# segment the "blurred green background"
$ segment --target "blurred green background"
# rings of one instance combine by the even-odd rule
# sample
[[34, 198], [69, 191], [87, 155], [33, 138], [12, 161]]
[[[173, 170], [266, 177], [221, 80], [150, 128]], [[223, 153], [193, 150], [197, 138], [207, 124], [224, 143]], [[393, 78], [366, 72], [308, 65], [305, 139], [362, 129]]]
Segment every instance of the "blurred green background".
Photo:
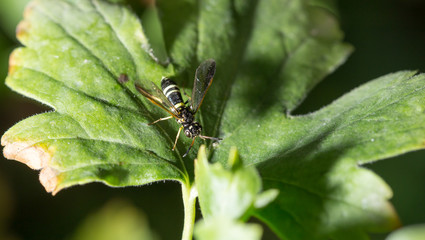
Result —
[[[64, 190], [54, 197], [45, 192], [38, 180], [38, 173], [17, 162], [5, 160], [1, 155], [0, 164], [0, 239], [70, 239], [84, 220], [91, 214], [96, 212], [112, 200], [117, 199], [123, 200], [143, 212], [153, 230], [162, 239], [176, 239], [180, 236], [183, 224], [183, 209], [179, 184], [174, 182], [157, 183], [142, 187], [110, 188], [100, 184], [89, 184]], [[339, 16], [346, 40], [357, 48], [348, 61], [333, 74], [318, 85], [295, 113], [299, 114], [311, 112], [328, 104], [348, 91], [361, 84], [388, 73], [407, 69], [425, 72], [425, 0], [342, 0], [337, 2], [340, 11]], [[408, 225], [425, 222], [425, 151], [418, 151], [364, 166], [379, 174], [393, 188], [394, 194], [392, 201], [404, 225]], [[50, 110], [36, 102], [18, 95], [6, 87], [3, 80], [7, 76], [8, 58], [11, 51], [19, 45], [14, 36], [14, 30], [21, 17], [26, 0], [0, 0], [0, 80], [0, 134], [4, 132], [15, 123], [31, 115]], [[382, 239], [385, 235], [376, 234], [373, 239]], [[264, 239], [270, 239], [274, 236], [267, 232]]]

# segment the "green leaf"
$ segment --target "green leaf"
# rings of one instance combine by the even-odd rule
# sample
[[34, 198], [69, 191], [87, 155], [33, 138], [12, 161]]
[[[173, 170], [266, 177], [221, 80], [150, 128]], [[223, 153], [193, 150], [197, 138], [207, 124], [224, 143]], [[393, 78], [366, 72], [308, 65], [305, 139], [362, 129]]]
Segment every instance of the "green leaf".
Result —
[[261, 226], [257, 224], [246, 224], [239, 222], [226, 218], [223, 219], [219, 218], [213, 218], [208, 221], [204, 220], [197, 223], [195, 227], [195, 236], [197, 240], [261, 240], [262, 231]]
[[273, 190], [260, 194], [262, 187], [261, 180], [256, 170], [253, 166], [245, 167], [238, 161], [241, 161], [235, 148], [231, 152], [228, 162], [232, 165], [231, 169], [224, 169], [221, 163], [209, 164], [207, 158], [204, 145], [200, 147], [198, 154], [198, 158], [195, 163], [195, 180], [198, 191], [199, 201], [203, 215], [205, 219], [214, 218], [242, 219], [247, 213], [257, 202], [257, 198], [259, 197], [258, 201], [262, 203], [259, 206], [265, 205], [273, 200], [277, 196], [277, 192]]
[[204, 218], [195, 224], [195, 235], [197, 239], [261, 239], [262, 230], [260, 225], [254, 224], [243, 224], [242, 221], [251, 215], [251, 210], [256, 207], [263, 207], [276, 198], [278, 192], [274, 190], [270, 190], [260, 193], [262, 187], [261, 180], [254, 166], [244, 167], [235, 148], [232, 149], [228, 161], [231, 169], [225, 169], [220, 162], [209, 165], [204, 145], [200, 147], [198, 154], [198, 158], [195, 163], [195, 181], [198, 191], [199, 201]]
[[[169, 148], [174, 138], [166, 134], [161, 126], [151, 127], [146, 124], [156, 119], [158, 110], [154, 109], [151, 103], [142, 98], [134, 88], [135, 81], [145, 83], [148, 79], [159, 81], [163, 75], [172, 74], [172, 66], [163, 67], [151, 57], [150, 48], [139, 21], [127, 8], [102, 1], [51, 1], [45, 0], [32, 2], [27, 8], [24, 19], [18, 27], [18, 38], [26, 47], [15, 50], [11, 56], [9, 72], [6, 84], [14, 90], [51, 106], [56, 111], [38, 115], [27, 119], [14, 126], [2, 138], [2, 144], [6, 146], [3, 152], [7, 158], [19, 160], [36, 169], [42, 169], [40, 179], [47, 191], [56, 192], [68, 186], [95, 181], [101, 181], [112, 186], [139, 185], [163, 179], [185, 180], [187, 176], [179, 153], [173, 153]], [[130, 81], [123, 83], [118, 81], [120, 74], [126, 74]]]
[[152, 51], [152, 56], [156, 56], [155, 57], [157, 61], [163, 64], [169, 64], [169, 59], [165, 47], [164, 38], [161, 25], [158, 14], [157, 8], [153, 4], [151, 5], [149, 4], [144, 11], [141, 20], [144, 24], [144, 30], [146, 34], [149, 38], [149, 41], [151, 45]]
[[[265, 48], [257, 44], [267, 36], [272, 40], [271, 45], [287, 49], [297, 49], [295, 42], [305, 39], [316, 39], [324, 42], [323, 51], [335, 45], [340, 46], [339, 39], [323, 40], [319, 31], [313, 36], [309, 35], [313, 27], [308, 24], [308, 12], [300, 13], [309, 8], [306, 4], [281, 3], [277, 1], [270, 5], [253, 1], [231, 3], [224, 0], [217, 2], [202, 1], [198, 3], [187, 2], [188, 9], [195, 11], [184, 21], [176, 21], [179, 25], [172, 38], [165, 37], [165, 44], [175, 64], [164, 67], [155, 61], [150, 45], [137, 18], [128, 8], [101, 0], [87, 1], [65, 1], [42, 0], [32, 2], [26, 11], [25, 18], [18, 27], [18, 38], [26, 47], [15, 50], [11, 57], [9, 75], [6, 82], [9, 87], [54, 108], [55, 112], [29, 118], [12, 128], [2, 137], [6, 157], [20, 160], [41, 170], [41, 179], [47, 190], [56, 192], [65, 187], [92, 181], [101, 181], [113, 186], [138, 185], [162, 179], [172, 179], [184, 181], [192, 178], [193, 165], [190, 161], [185, 164], [180, 154], [190, 144], [190, 139], [182, 139], [175, 153], [170, 151], [176, 131], [176, 124], [162, 123], [150, 128], [145, 124], [164, 116], [163, 112], [141, 96], [134, 88], [135, 81], [143, 84], [149, 81], [159, 82], [162, 76], [171, 76], [175, 73], [178, 80], [190, 75], [186, 82], [190, 81], [199, 62], [211, 57], [216, 59], [218, 68], [215, 82], [204, 102], [204, 108], [197, 114], [205, 129], [205, 135], [217, 136], [224, 111], [241, 62], [249, 62], [254, 53]], [[285, 23], [286, 18], [302, 18], [305, 23], [295, 28], [290, 22], [267, 27], [263, 12], [267, 15], [276, 16], [276, 21]], [[263, 62], [275, 66], [282, 65], [286, 52], [272, 55], [269, 51], [261, 53], [265, 58]], [[283, 19], [273, 5], [288, 6], [287, 13]], [[291, 32], [291, 37], [275, 41], [271, 36]], [[165, 33], [177, 18], [168, 18], [163, 24]], [[333, 66], [337, 65], [346, 57], [344, 52], [333, 60]], [[169, 9], [174, 3], [161, 3], [159, 10]], [[129, 82], [120, 83], [119, 78], [124, 74], [128, 76]], [[189, 157], [193, 159], [197, 152], [191, 151]], [[61, 128], [56, 127], [56, 121], [63, 123]], [[253, 12], [257, 12], [258, 19], [253, 19]], [[201, 141], [196, 141], [194, 148], [198, 148]], [[295, 50], [291, 56], [301, 56]], [[280, 61], [270, 61], [276, 55]], [[322, 71], [329, 71], [328, 65]], [[189, 47], [179, 47], [186, 43]], [[179, 70], [174, 72], [173, 65]], [[213, 22], [216, 27], [210, 27]]]
[[416, 225], [413, 225], [404, 227], [390, 234], [386, 239], [387, 240], [417, 240], [424, 239], [425, 237], [425, 224], [420, 224]]
[[[151, 80], [158, 84], [162, 76], [172, 76], [186, 92], [191, 88], [195, 69], [204, 59], [215, 58], [217, 69], [213, 84], [196, 116], [203, 126], [203, 135], [223, 138], [219, 145], [208, 142], [212, 161], [227, 165], [227, 157], [232, 146], [237, 146], [244, 163], [258, 168], [265, 189], [278, 189], [280, 193], [276, 200], [260, 210], [254, 210], [256, 216], [265, 222], [283, 239], [363, 239], [367, 232], [389, 231], [400, 223], [388, 200], [392, 194], [388, 186], [375, 174], [359, 165], [386, 158], [424, 147], [424, 75], [417, 75], [413, 72], [400, 72], [384, 76], [354, 90], [328, 106], [313, 113], [301, 116], [290, 115], [315, 85], [346, 60], [353, 47], [342, 42], [343, 35], [333, 14], [333, 7], [317, 1], [272, 0], [160, 1], [153, 21], [161, 20], [163, 41], [150, 44], [138, 19], [129, 8], [99, 0], [65, 1], [39, 0], [32, 3], [18, 29], [18, 37], [25, 47], [15, 50], [11, 57], [7, 85], [17, 92], [51, 106], [55, 111], [28, 118], [13, 127], [1, 137], [6, 157], [24, 162], [35, 169], [42, 169], [40, 177], [47, 190], [56, 192], [65, 187], [99, 180], [112, 186], [138, 185], [165, 179], [177, 180], [183, 183], [185, 204], [192, 214], [194, 197], [193, 160], [202, 141], [198, 139], [186, 160], [181, 157], [192, 141], [182, 136], [175, 152], [170, 151], [179, 125], [171, 121], [147, 127], [147, 123], [166, 116], [164, 112], [138, 94], [133, 83], [145, 84]], [[151, 44], [160, 49], [164, 46], [172, 63], [165, 66], [157, 62]], [[272, 197], [265, 195], [255, 200], [254, 206], [264, 206]], [[124, 73], [130, 80], [122, 83], [118, 80]], [[208, 215], [213, 209], [201, 209]]]
[[[388, 200], [392, 195], [390, 188], [376, 175], [359, 165], [418, 149], [422, 149], [424, 145], [425, 128], [423, 124], [425, 120], [424, 75], [406, 71], [390, 74], [370, 82], [352, 91], [319, 111], [302, 116], [289, 117], [277, 111], [257, 116], [254, 112], [242, 121], [234, 122], [224, 134], [226, 139], [215, 153], [213, 159], [221, 160], [226, 153], [225, 149], [238, 144], [241, 155], [247, 165], [253, 164], [257, 166], [262, 177], [265, 189], [276, 188], [281, 192], [277, 200], [256, 213], [257, 217], [268, 223], [282, 239], [312, 239], [330, 236], [336, 239], [347, 239], [347, 232], [355, 239], [365, 238], [365, 232], [380, 232], [389, 230], [399, 226], [398, 217]], [[233, 113], [229, 108], [229, 115]]]

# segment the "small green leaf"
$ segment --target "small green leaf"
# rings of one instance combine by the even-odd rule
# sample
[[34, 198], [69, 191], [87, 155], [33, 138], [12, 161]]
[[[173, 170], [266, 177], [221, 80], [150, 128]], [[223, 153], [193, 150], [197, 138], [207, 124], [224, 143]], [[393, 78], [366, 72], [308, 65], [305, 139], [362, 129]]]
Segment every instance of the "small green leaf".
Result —
[[274, 200], [275, 200], [279, 193], [280, 192], [276, 189], [269, 189], [267, 190], [262, 192], [258, 195], [257, 196], [255, 200], [254, 207], [259, 209], [264, 207], [270, 203]]
[[228, 161], [228, 166], [230, 166], [231, 170], [234, 171], [238, 170], [239, 169], [243, 166], [243, 164], [240, 158], [236, 147], [232, 147], [230, 150]]
[[[225, 218], [238, 220], [245, 216], [252, 206], [253, 207], [262, 188], [261, 180], [256, 170], [253, 166], [249, 167], [245, 167], [241, 164], [234, 166], [229, 170], [224, 169], [221, 163], [208, 164], [205, 147], [201, 146], [198, 153], [198, 158], [195, 164], [195, 183], [198, 190], [199, 201], [203, 215], [205, 219], [214, 218]], [[269, 202], [277, 195], [268, 193], [265, 195], [260, 195], [261, 199], [257, 201]], [[235, 162], [235, 158], [239, 158], [235, 148], [230, 155], [229, 162]]]
[[417, 224], [419, 225], [415, 225], [407, 226], [395, 231], [389, 235], [386, 239], [387, 240], [418, 240], [425, 239], [425, 224]]
[[256, 224], [248, 224], [239, 222], [226, 218], [215, 218], [208, 220], [202, 220], [196, 223], [195, 230], [195, 238], [198, 240], [260, 240], [262, 233], [262, 229], [260, 225]]
[[230, 169], [225, 169], [220, 162], [212, 164], [208, 163], [205, 147], [201, 146], [198, 153], [198, 158], [195, 163], [195, 183], [198, 190], [199, 201], [204, 218], [195, 225], [195, 235], [197, 239], [260, 239], [262, 232], [261, 226], [254, 224], [244, 224], [242, 221], [250, 216], [250, 210], [255, 207], [263, 207], [277, 197], [277, 190], [271, 190], [261, 193], [261, 181], [259, 175], [254, 167], [244, 167], [239, 157], [236, 149], [232, 148], [228, 161], [235, 164], [230, 165]]

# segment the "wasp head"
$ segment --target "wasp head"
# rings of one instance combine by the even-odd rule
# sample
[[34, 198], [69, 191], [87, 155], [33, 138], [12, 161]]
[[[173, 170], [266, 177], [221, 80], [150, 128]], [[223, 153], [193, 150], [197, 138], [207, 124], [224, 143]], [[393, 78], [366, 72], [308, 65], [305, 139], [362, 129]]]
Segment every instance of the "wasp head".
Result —
[[202, 126], [197, 122], [192, 122], [192, 123], [185, 126], [184, 127], [184, 133], [187, 137], [192, 138], [196, 137], [196, 136], [200, 135], [200, 134], [202, 130]]

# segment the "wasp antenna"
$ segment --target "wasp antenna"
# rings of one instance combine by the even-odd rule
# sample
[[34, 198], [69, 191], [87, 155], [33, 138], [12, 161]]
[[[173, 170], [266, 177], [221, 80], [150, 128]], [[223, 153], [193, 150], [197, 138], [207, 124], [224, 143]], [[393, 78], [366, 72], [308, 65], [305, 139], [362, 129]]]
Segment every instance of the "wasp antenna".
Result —
[[204, 136], [200, 135], [198, 136], [202, 139], [208, 139], [217, 141], [224, 140], [221, 138], [217, 138], [208, 136]]

